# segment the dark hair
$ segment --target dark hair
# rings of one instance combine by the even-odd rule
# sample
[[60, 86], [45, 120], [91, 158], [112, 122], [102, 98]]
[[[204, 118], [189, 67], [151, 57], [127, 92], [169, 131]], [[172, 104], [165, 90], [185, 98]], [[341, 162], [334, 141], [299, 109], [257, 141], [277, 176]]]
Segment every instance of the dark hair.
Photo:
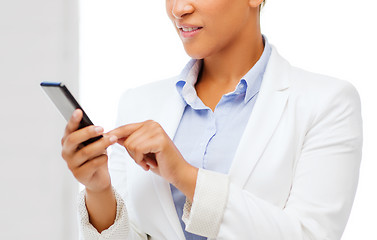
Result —
[[260, 4], [259, 10], [260, 12], [263, 7], [264, 7], [266, 0], [262, 0], [264, 1]]

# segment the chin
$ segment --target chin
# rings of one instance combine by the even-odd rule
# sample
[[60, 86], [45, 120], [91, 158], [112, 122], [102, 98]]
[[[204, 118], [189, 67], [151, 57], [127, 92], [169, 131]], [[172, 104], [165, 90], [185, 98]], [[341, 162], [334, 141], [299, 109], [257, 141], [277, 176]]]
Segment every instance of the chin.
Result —
[[190, 45], [186, 44], [184, 44], [184, 48], [186, 52], [191, 58], [196, 59], [203, 59], [209, 56], [209, 53], [208, 48], [195, 46]]

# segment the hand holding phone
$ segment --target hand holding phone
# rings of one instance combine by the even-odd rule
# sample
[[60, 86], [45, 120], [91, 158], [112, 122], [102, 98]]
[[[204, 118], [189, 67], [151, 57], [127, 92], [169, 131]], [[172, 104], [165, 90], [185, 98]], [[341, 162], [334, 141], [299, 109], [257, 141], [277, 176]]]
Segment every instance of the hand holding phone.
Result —
[[47, 94], [54, 103], [66, 120], [68, 121], [62, 141], [62, 157], [67, 163], [69, 169], [77, 180], [85, 186], [87, 190], [95, 192], [101, 192], [111, 188], [111, 183], [107, 163], [108, 158], [106, 150], [109, 146], [117, 142], [117, 137], [109, 134], [103, 134], [103, 127], [94, 126], [80, 106], [65, 86], [61, 83], [49, 83], [43, 82], [41, 85]]

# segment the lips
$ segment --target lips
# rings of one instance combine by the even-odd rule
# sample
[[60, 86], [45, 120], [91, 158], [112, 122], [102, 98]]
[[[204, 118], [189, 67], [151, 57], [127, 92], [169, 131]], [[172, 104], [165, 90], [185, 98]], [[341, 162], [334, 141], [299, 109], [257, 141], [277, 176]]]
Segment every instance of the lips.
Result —
[[201, 28], [202, 27], [193, 27], [195, 28], [191, 27], [181, 27], [183, 28], [179, 28], [184, 32], [189, 32], [197, 30]]
[[182, 38], [189, 38], [193, 37], [198, 33], [200, 32], [203, 27], [191, 25], [185, 24], [186, 25], [180, 24], [176, 24], [177, 27], [179, 31]]

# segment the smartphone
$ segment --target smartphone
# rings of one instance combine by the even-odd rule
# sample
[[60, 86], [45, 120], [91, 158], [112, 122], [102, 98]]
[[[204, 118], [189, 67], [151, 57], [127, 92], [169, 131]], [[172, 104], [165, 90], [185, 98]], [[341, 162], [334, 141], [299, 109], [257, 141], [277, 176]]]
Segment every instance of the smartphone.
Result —
[[[68, 122], [73, 112], [77, 109], [81, 109], [83, 113], [83, 117], [79, 125], [79, 129], [89, 126], [93, 124], [85, 112], [81, 107], [77, 101], [65, 85], [61, 82], [42, 82], [40, 85], [48, 96], [58, 109], [64, 118], [65, 118]], [[102, 135], [89, 139], [81, 144], [85, 146], [98, 140], [103, 137]]]

